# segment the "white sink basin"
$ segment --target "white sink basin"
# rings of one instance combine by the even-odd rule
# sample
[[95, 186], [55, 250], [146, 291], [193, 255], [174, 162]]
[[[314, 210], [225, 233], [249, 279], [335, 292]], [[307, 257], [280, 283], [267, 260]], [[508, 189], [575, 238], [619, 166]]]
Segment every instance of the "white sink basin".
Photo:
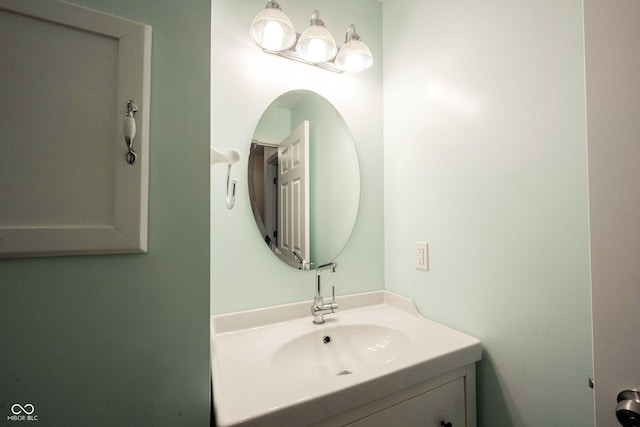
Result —
[[285, 375], [311, 378], [322, 376], [346, 375], [365, 371], [395, 361], [409, 346], [409, 337], [399, 330], [384, 326], [368, 324], [331, 326], [313, 331], [294, 338], [287, 342], [275, 351], [271, 359], [271, 366]]
[[412, 301], [386, 291], [377, 291], [336, 298], [341, 307], [335, 314], [325, 315], [325, 324], [315, 325], [310, 314], [311, 301], [211, 317], [211, 357], [214, 401], [216, 421], [219, 426], [288, 426], [294, 419], [297, 425], [309, 425], [473, 363], [481, 359], [481, 345], [477, 339], [422, 317]]

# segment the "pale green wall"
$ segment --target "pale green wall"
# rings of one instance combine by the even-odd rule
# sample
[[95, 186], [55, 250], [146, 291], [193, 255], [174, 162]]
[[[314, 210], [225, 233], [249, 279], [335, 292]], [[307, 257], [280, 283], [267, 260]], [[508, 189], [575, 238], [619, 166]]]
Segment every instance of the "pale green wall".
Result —
[[267, 108], [260, 117], [259, 121], [256, 125], [255, 131], [252, 137], [262, 142], [273, 143], [278, 143], [288, 136], [291, 131], [291, 111], [286, 109], [278, 108]]
[[76, 0], [82, 5], [151, 25], [153, 32], [150, 149], [149, 228], [149, 254], [0, 260], [0, 425], [15, 425], [6, 419], [13, 403], [32, 403], [39, 418], [38, 426], [206, 426], [209, 421], [209, 129], [210, 6], [208, 0], [192, 0], [187, 4], [170, 0]]
[[313, 0], [288, 1], [282, 7], [300, 33], [305, 28], [314, 9], [319, 8], [328, 29], [340, 40], [349, 24], [356, 24], [359, 34], [371, 49], [377, 61], [371, 69], [359, 74], [337, 74], [263, 53], [248, 36], [251, 21], [266, 4], [261, 0], [212, 0], [212, 35], [211, 140], [214, 147], [224, 152], [235, 147], [242, 153], [241, 161], [233, 166], [232, 177], [240, 180], [234, 210], [228, 210], [225, 201], [226, 165], [212, 165], [211, 173], [211, 313], [220, 313], [310, 299], [314, 297], [314, 272], [296, 270], [283, 264], [265, 245], [255, 224], [248, 197], [247, 183], [247, 161], [250, 143], [255, 128], [263, 112], [276, 97], [292, 89], [307, 89], [318, 93], [329, 100], [343, 116], [350, 127], [360, 163], [361, 191], [359, 213], [351, 238], [337, 259], [340, 265], [338, 271], [325, 279], [326, 286], [335, 285], [336, 295], [380, 289], [384, 286], [382, 123], [382, 12], [380, 2], [368, 0], [323, 0], [320, 4]]
[[[524, 426], [593, 426], [592, 390], [587, 387], [587, 378], [592, 375], [587, 200], [587, 178], [583, 65], [582, 4], [580, 0], [509, 2], [490, 0], [481, 2], [396, 0], [383, 4], [384, 59], [385, 288], [413, 298], [424, 315], [479, 337], [485, 350], [478, 367], [478, 407], [480, 427]], [[429, 242], [430, 272], [414, 270], [413, 241], [422, 240]]]

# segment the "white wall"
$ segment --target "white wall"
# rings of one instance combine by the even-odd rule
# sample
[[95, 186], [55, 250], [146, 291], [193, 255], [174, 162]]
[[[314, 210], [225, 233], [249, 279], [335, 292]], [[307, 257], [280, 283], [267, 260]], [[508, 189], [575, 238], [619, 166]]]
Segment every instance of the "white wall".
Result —
[[[385, 288], [413, 298], [424, 315], [472, 334], [482, 341], [485, 352], [478, 371], [479, 426], [593, 426], [592, 390], [587, 387], [587, 378], [592, 375], [591, 346], [582, 12], [580, 0], [510, 2], [497, 0], [444, 2], [412, 0], [394, 0], [383, 5], [384, 80]], [[430, 272], [414, 270], [413, 241], [422, 240], [429, 242]]]
[[284, 11], [291, 19], [297, 31], [302, 32], [308, 25], [311, 12], [317, 7], [329, 30], [340, 44], [347, 26], [354, 22], [363, 40], [371, 49], [376, 62], [372, 68], [357, 75], [337, 74], [263, 53], [249, 38], [249, 27], [254, 17], [265, 5], [264, 1], [212, 0], [212, 45], [211, 130], [213, 146], [222, 151], [237, 148], [242, 152], [242, 161], [234, 166], [232, 174], [240, 180], [235, 209], [227, 210], [224, 199], [226, 167], [214, 164], [211, 176], [211, 313], [220, 313], [289, 302], [312, 299], [314, 295], [314, 272], [296, 270], [283, 264], [269, 251], [256, 227], [249, 203], [246, 172], [250, 141], [262, 113], [275, 98], [287, 91], [300, 88], [314, 91], [328, 99], [344, 117], [353, 135], [360, 164], [361, 191], [359, 213], [351, 238], [337, 260], [340, 265], [338, 271], [325, 279], [326, 286], [335, 285], [337, 295], [379, 289], [384, 287], [383, 193], [382, 138], [382, 12], [380, 3], [368, 0], [324, 0], [320, 2], [308, 0], [281, 2]]

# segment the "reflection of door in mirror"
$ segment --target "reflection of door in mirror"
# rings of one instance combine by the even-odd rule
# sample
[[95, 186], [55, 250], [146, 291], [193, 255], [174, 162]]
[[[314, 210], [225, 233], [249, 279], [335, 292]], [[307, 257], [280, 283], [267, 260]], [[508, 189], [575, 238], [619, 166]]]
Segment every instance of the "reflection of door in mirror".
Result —
[[277, 217], [278, 215], [278, 155], [277, 148], [271, 147], [264, 147], [265, 156], [264, 169], [264, 196], [260, 203], [263, 207], [262, 218], [264, 218], [266, 232], [262, 234], [270, 237], [274, 247], [278, 247]]
[[278, 233], [277, 246], [286, 257], [296, 261], [295, 250], [302, 259], [297, 262], [305, 263], [310, 260], [309, 215], [309, 122], [305, 120], [286, 138], [278, 145], [278, 198], [279, 208], [277, 213], [278, 217]]
[[253, 140], [250, 155], [249, 180], [251, 183], [252, 194], [251, 195], [251, 201], [258, 227], [264, 240], [274, 252], [279, 254], [278, 243], [277, 218], [278, 204], [278, 190], [277, 186], [278, 170], [278, 144]]

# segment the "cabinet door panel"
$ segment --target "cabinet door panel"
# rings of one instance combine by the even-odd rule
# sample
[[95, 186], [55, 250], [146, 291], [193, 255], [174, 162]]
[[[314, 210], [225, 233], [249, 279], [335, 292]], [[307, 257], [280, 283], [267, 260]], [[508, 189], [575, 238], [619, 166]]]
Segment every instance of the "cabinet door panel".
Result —
[[451, 427], [465, 427], [465, 407], [464, 380], [460, 378], [451, 382], [376, 413], [348, 425], [352, 427], [383, 427], [392, 426], [415, 427], [441, 427], [442, 421], [451, 423]]
[[[149, 111], [151, 27], [62, 2], [46, 0], [0, 0], [0, 52], [4, 53], [0, 65], [0, 230], [0, 258], [7, 257], [134, 252], [146, 252], [147, 239], [148, 135]], [[123, 126], [129, 98], [140, 107], [134, 116], [138, 126], [132, 146], [139, 157], [133, 165], [127, 163]]]

